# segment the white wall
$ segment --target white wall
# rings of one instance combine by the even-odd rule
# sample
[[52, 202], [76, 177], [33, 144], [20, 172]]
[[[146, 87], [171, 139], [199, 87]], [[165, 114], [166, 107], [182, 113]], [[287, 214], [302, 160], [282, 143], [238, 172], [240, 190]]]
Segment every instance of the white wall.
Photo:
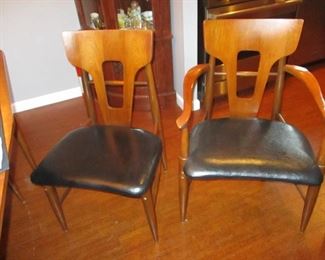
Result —
[[73, 0], [0, 0], [0, 48], [5, 52], [11, 80], [13, 100], [18, 111], [28, 109], [32, 107], [63, 100], [80, 94], [79, 82], [73, 67], [66, 60], [63, 47], [61, 33], [66, 30], [75, 30], [80, 29], [75, 6]]
[[[17, 112], [71, 98], [81, 94], [79, 83], [73, 67], [67, 61], [64, 54], [61, 35], [62, 31], [79, 29], [79, 25], [74, 0], [0, 0], [0, 48], [5, 51], [11, 79], [14, 108]], [[184, 75], [189, 68], [197, 63], [197, 0], [170, 0], [171, 8], [171, 18], [173, 42], [174, 84], [177, 95], [177, 102], [181, 107], [183, 103], [183, 92], [182, 85]], [[199, 103], [195, 97], [194, 107], [198, 109]]]
[[[197, 0], [171, 0], [171, 20], [173, 39], [173, 58], [174, 80], [174, 85], [176, 93], [177, 100], [177, 104], [181, 107], [183, 107], [183, 79], [186, 72], [193, 66], [197, 64], [197, 25], [198, 21], [197, 16]], [[200, 104], [197, 98], [197, 91], [195, 91], [194, 96], [193, 105], [193, 109], [199, 109]]]

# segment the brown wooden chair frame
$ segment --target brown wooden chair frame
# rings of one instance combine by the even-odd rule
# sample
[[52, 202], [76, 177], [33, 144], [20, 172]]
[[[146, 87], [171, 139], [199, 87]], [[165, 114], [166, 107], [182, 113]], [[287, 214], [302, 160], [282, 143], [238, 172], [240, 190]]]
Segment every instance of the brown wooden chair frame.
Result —
[[[10, 79], [9, 75], [5, 56], [4, 52], [0, 50], [0, 99], [1, 113], [3, 118], [6, 123], [5, 127], [10, 127], [14, 137], [21, 149], [27, 161], [32, 169], [35, 169], [36, 165], [35, 160], [32, 154], [21, 129], [13, 113], [12, 108], [12, 101], [10, 93], [11, 87]], [[15, 184], [9, 176], [8, 182], [9, 186], [20, 201], [24, 204], [26, 203], [25, 199]], [[10, 156], [12, 148], [12, 144], [11, 140], [6, 140], [6, 145]], [[13, 168], [13, 163], [10, 161], [10, 168]]]
[[[63, 35], [65, 49], [67, 58], [72, 65], [83, 70], [83, 81], [84, 95], [87, 111], [92, 124], [115, 124], [127, 126], [131, 125], [133, 105], [133, 95], [135, 83], [135, 76], [138, 70], [144, 67], [148, 82], [153, 121], [154, 125], [154, 133], [160, 136], [163, 142], [163, 134], [158, 101], [151, 64], [153, 45], [153, 32], [148, 30], [97, 30], [91, 31], [64, 32]], [[124, 86], [122, 107], [113, 107], [108, 103], [106, 89], [107, 83], [104, 78], [102, 64], [106, 61], [120, 61], [124, 66], [124, 81], [110, 81], [108, 85], [113, 86], [122, 85]], [[158, 242], [158, 233], [155, 209], [161, 170], [159, 164], [155, 179], [152, 185], [145, 194], [141, 197], [154, 240]], [[62, 207], [64, 201], [70, 190], [68, 187], [60, 197], [54, 186], [46, 186], [44, 189], [47, 195], [53, 210], [61, 225], [64, 231], [67, 231], [67, 226]], [[98, 105], [100, 120], [98, 120], [94, 105], [94, 98], [92, 94], [93, 89], [96, 94], [96, 105]], [[131, 44], [138, 47], [143, 48], [137, 52], [129, 53]], [[93, 88], [91, 91], [90, 87], [88, 73], [92, 78]], [[87, 44], [83, 44], [86, 39]]]
[[[192, 107], [193, 91], [196, 83], [199, 77], [206, 75], [206, 89], [203, 109], [204, 113], [203, 119], [210, 119], [212, 115], [213, 98], [213, 82], [215, 71], [216, 57], [225, 63], [226, 72], [218, 74], [227, 77], [228, 93], [228, 98], [230, 109], [230, 117], [255, 117], [258, 113], [265, 86], [270, 74], [276, 76], [275, 91], [272, 115], [272, 119], [286, 122], [281, 114], [282, 100], [282, 95], [284, 83], [285, 73], [288, 73], [304, 82], [307, 88], [313, 97], [322, 115], [325, 119], [325, 104], [321, 89], [315, 77], [306, 69], [302, 67], [286, 64], [286, 56], [290, 55], [296, 49], [299, 39], [303, 23], [303, 21], [298, 19], [276, 19], [270, 20], [266, 19], [218, 20], [204, 21], [204, 30], [205, 48], [210, 56], [209, 60], [209, 64], [200, 64], [189, 70], [185, 76], [183, 88], [184, 108], [182, 113], [177, 120], [177, 125], [181, 132], [181, 151], [178, 159], [179, 163], [179, 188], [181, 220], [185, 222], [187, 211], [188, 198], [191, 181], [185, 174], [183, 170], [184, 165], [189, 155], [189, 135], [191, 126], [190, 121], [192, 113]], [[221, 43], [218, 35], [223, 34], [231, 35], [231, 39], [235, 42], [241, 42], [241, 47], [248, 47], [248, 50], [259, 50], [263, 59], [264, 65], [260, 66], [258, 72], [247, 71], [241, 72], [237, 72], [236, 57], [231, 55], [238, 54], [241, 49], [231, 50], [222, 37]], [[320, 186], [309, 185], [305, 196], [303, 196], [304, 202], [304, 206], [300, 228], [303, 232], [308, 224], [311, 215], [319, 192]], [[236, 76], [253, 76], [262, 74], [257, 79], [253, 96], [246, 98], [237, 97]], [[324, 174], [325, 158], [325, 140], [323, 138], [318, 156], [318, 164]], [[279, 47], [271, 53], [267, 53], [268, 43], [274, 41]], [[278, 69], [276, 73], [270, 73], [271, 68], [276, 61], [278, 61]], [[250, 37], [246, 37], [247, 32], [256, 32], [257, 33], [250, 33]], [[264, 39], [260, 40], [262, 32]], [[290, 33], [290, 40], [286, 35]], [[267, 54], [262, 56], [265, 50]]]

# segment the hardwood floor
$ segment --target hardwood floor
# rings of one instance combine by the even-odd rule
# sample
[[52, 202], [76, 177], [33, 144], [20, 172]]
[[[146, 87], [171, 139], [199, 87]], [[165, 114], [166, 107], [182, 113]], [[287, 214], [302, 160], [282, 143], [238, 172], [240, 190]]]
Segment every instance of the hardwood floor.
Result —
[[[100, 192], [81, 190], [73, 190], [64, 203], [64, 209], [69, 228], [69, 232], [63, 233], [41, 188], [31, 184], [29, 177], [31, 171], [19, 148], [15, 148], [13, 169], [11, 176], [28, 202], [24, 205], [8, 190], [6, 213], [2, 237], [1, 256], [7, 259], [172, 259], [325, 259], [325, 186], [322, 187], [313, 215], [305, 233], [299, 231], [303, 202], [294, 185], [287, 184], [263, 182], [234, 181], [194, 182], [191, 190], [188, 211], [188, 222], [180, 223], [178, 199], [177, 158], [180, 146], [180, 134], [174, 122], [180, 111], [175, 104], [171, 104], [162, 111], [167, 150], [168, 172], [162, 175], [158, 197], [157, 212], [159, 235], [159, 243], [155, 244], [152, 239], [143, 208], [140, 200], [134, 200]], [[52, 145], [68, 131], [80, 126], [87, 120], [81, 98], [17, 114], [19, 121], [38, 162], [42, 158]], [[296, 80], [289, 78], [285, 93], [284, 113], [288, 121], [298, 126], [306, 132], [315, 148], [319, 147], [320, 138], [325, 132], [324, 121], [315, 109], [309, 95]], [[150, 128], [150, 115], [145, 112], [137, 112], [134, 119], [136, 126]], [[273, 89], [269, 89], [263, 103], [262, 116], [270, 115]], [[325, 89], [325, 66], [321, 65], [312, 69]], [[224, 114], [226, 107], [223, 100], [218, 100], [215, 107], [215, 115]]]

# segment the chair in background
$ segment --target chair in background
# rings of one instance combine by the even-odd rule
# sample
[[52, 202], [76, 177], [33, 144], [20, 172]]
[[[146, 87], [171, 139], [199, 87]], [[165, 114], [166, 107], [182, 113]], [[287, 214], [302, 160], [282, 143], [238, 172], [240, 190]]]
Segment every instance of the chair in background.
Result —
[[[312, 95], [321, 113], [325, 117], [324, 100], [318, 83], [313, 75], [304, 68], [286, 64], [286, 57], [294, 52], [297, 46], [303, 25], [303, 20], [293, 19], [225, 19], [204, 21], [204, 41], [205, 49], [209, 56], [209, 64], [200, 64], [189, 70], [184, 79], [184, 109], [181, 115], [177, 120], [177, 125], [182, 131], [181, 153], [179, 158], [180, 172], [180, 196], [181, 220], [185, 221], [190, 183], [195, 180], [241, 179], [248, 180], [278, 181], [309, 186], [306, 194], [300, 229], [304, 231], [308, 223], [314, 207], [323, 178], [321, 166], [325, 164], [325, 142], [322, 143], [318, 158], [316, 159], [309, 143], [305, 136], [296, 128], [286, 123], [281, 113], [282, 92], [285, 72], [289, 73], [303, 81]], [[225, 73], [219, 73], [226, 77], [228, 93], [229, 117], [212, 119], [213, 85], [214, 69], [217, 58], [225, 65]], [[204, 103], [205, 111], [205, 120], [190, 129], [191, 106], [195, 82], [201, 75], [206, 75], [207, 84]], [[257, 118], [258, 113], [265, 88], [269, 75], [276, 75], [275, 96], [271, 120]], [[259, 53], [260, 60], [257, 71], [237, 71], [237, 59], [240, 52], [249, 50]], [[243, 76], [256, 77], [255, 87], [252, 96], [239, 96], [237, 92], [237, 84], [238, 78]], [[277, 71], [270, 73], [272, 66], [277, 63]]]
[[[26, 142], [20, 127], [15, 118], [12, 109], [12, 104], [10, 92], [11, 88], [10, 80], [7, 67], [5, 56], [4, 52], [0, 50], [0, 101], [1, 113], [3, 120], [7, 124], [4, 126], [12, 129], [6, 132], [12, 132], [15, 139], [19, 145], [22, 150], [25, 157], [29, 164], [32, 169], [35, 169], [36, 165], [35, 161], [29, 148]], [[17, 187], [14, 183], [9, 176], [9, 187], [13, 190], [15, 194], [22, 203], [25, 203], [25, 200]], [[10, 154], [12, 143], [8, 141], [6, 144], [9, 152], [9, 157]], [[12, 167], [12, 161], [11, 164]]]
[[[162, 149], [162, 143], [160, 137], [142, 129], [135, 129], [130, 127], [131, 122], [135, 75], [143, 66], [148, 77], [153, 119], [157, 133], [160, 120], [160, 115], [156, 91], [153, 80], [151, 63], [153, 48], [153, 32], [142, 30], [94, 30], [92, 31], [64, 32], [63, 36], [66, 54], [71, 64], [89, 73], [93, 82], [101, 123], [77, 129], [69, 133], [57, 143], [41, 162], [31, 176], [31, 180], [35, 184], [44, 186], [52, 206], [64, 230], [68, 230], [61, 206], [64, 199], [59, 197], [55, 187], [82, 188], [113, 193], [142, 200], [154, 240], [158, 240], [155, 208], [160, 172], [159, 166]], [[118, 107], [113, 107], [108, 101], [103, 70], [103, 63], [109, 61], [120, 62], [123, 66], [123, 105]]]

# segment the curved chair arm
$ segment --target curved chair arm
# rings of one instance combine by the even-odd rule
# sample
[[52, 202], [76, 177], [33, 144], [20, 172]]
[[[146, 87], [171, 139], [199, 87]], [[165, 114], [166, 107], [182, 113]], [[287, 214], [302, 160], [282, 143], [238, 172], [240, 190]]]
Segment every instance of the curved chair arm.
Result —
[[192, 106], [193, 94], [194, 87], [198, 79], [202, 74], [206, 73], [209, 69], [209, 64], [200, 64], [191, 68], [186, 74], [184, 78], [183, 86], [183, 90], [184, 106], [182, 114], [177, 118], [176, 123], [179, 129], [183, 129], [187, 124], [190, 118], [192, 110]]
[[[324, 119], [325, 117], [325, 104], [321, 89], [319, 84], [317, 80], [311, 72], [310, 72], [305, 68], [300, 66], [292, 65], [286, 65], [284, 69], [288, 73], [294, 76], [304, 82], [306, 86], [309, 90], [313, 97], [319, 109], [323, 116]], [[321, 143], [320, 149], [318, 155], [318, 162], [320, 166], [324, 166], [322, 168], [324, 175], [325, 173], [325, 169], [323, 168], [325, 165], [325, 138], [324, 138]]]
[[320, 86], [317, 80], [311, 72], [310, 72], [305, 68], [300, 66], [292, 65], [285, 65], [285, 71], [290, 74], [304, 82], [306, 86], [309, 90], [313, 97], [318, 107], [324, 118], [325, 118], [325, 103]]

